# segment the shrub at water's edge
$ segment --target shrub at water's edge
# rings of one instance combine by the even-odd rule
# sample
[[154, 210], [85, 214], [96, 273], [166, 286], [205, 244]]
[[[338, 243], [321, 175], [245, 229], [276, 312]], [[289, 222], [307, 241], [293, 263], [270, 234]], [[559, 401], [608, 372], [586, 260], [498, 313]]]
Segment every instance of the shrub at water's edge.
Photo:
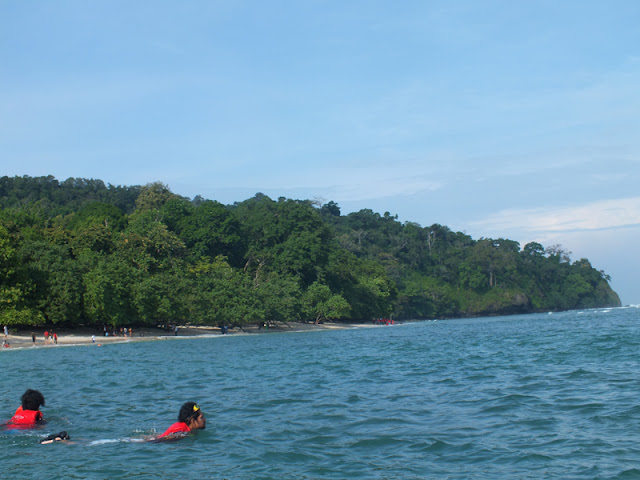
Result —
[[621, 305], [605, 273], [592, 267], [587, 259], [571, 262], [568, 252], [556, 245], [545, 248], [534, 241], [522, 247], [512, 239], [476, 239], [438, 224], [425, 227], [366, 209], [343, 216], [335, 201], [320, 205], [308, 200], [273, 199], [261, 194], [229, 206], [197, 196], [192, 201], [174, 194], [161, 183], [130, 187], [106, 185], [99, 180], [69, 179], [59, 183], [54, 177], [0, 177], [0, 323], [11, 325], [73, 324], [144, 325], [179, 323], [222, 325], [299, 321], [318, 322], [326, 320], [365, 321], [382, 317], [410, 319], [509, 314]]

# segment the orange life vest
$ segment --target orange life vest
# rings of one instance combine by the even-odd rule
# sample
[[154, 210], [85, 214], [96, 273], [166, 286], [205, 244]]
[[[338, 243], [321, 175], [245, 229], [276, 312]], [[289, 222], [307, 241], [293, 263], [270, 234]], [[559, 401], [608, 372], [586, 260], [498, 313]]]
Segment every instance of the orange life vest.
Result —
[[38, 410], [23, 410], [21, 405], [16, 411], [13, 417], [9, 420], [8, 424], [11, 426], [16, 426], [20, 428], [29, 428], [36, 425], [40, 421], [44, 418], [43, 417], [42, 412]]
[[167, 429], [163, 434], [156, 438], [161, 438], [168, 435], [175, 433], [183, 433], [190, 432], [191, 430], [187, 425], [185, 422], [176, 422]]

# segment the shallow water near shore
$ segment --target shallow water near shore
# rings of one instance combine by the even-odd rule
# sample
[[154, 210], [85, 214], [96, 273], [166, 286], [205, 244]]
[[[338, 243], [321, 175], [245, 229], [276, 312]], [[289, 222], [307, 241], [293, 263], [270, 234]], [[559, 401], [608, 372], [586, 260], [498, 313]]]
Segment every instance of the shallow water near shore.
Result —
[[[24, 349], [0, 354], [4, 380], [0, 398], [1, 418], [10, 418], [26, 388], [42, 390], [48, 404], [42, 410], [49, 423], [40, 431], [0, 433], [3, 478], [63, 478], [340, 479], [613, 479], [640, 478], [640, 309], [632, 307], [517, 316], [413, 323], [388, 327], [206, 338], [52, 349]], [[208, 420], [207, 429], [177, 442], [153, 445], [140, 440], [173, 424], [181, 403], [190, 399], [199, 402]], [[38, 438], [65, 429], [76, 443], [39, 445]]]

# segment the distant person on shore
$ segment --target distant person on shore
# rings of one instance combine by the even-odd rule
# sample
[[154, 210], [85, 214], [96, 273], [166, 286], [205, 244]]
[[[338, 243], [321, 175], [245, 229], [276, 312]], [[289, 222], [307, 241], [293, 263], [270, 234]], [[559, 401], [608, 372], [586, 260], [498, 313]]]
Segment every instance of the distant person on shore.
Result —
[[48, 343], [49, 333], [50, 332], [46, 331], [44, 333], [44, 343], [46, 344]]
[[4, 330], [5, 340], [9, 334], [8, 328], [7, 325], [4, 325]]
[[14, 429], [27, 429], [34, 428], [39, 425], [46, 423], [39, 408], [45, 405], [45, 399], [40, 391], [29, 389], [21, 396], [21, 405], [16, 411], [14, 415], [7, 423], [7, 428]]
[[206, 420], [199, 406], [194, 402], [185, 402], [182, 406], [179, 412], [178, 421], [172, 425], [162, 434], [158, 436], [155, 440], [161, 440], [177, 439], [182, 437], [193, 430], [201, 429], [205, 429], [206, 425]]
[[33, 344], [35, 347], [36, 340], [36, 336], [35, 332], [32, 331], [31, 334]]
[[54, 344], [57, 344], [58, 342], [58, 338], [57, 333], [53, 333], [53, 336]]

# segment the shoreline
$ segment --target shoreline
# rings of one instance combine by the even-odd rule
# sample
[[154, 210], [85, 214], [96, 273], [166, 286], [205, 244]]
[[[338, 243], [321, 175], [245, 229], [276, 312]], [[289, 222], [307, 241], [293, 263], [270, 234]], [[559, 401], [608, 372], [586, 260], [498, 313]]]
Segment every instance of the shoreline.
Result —
[[[134, 328], [134, 336], [103, 336], [95, 328], [87, 327], [48, 329], [45, 330], [57, 333], [58, 339], [57, 344], [52, 340], [45, 342], [44, 335], [45, 328], [19, 330], [15, 333], [9, 327], [9, 335], [5, 338], [11, 347], [0, 349], [4, 351], [15, 349], [34, 348], [53, 348], [63, 346], [73, 346], [92, 345], [101, 346], [106, 344], [168, 340], [183, 338], [214, 337], [260, 334], [331, 330], [376, 327], [373, 323], [367, 324], [347, 324], [327, 322], [319, 325], [302, 323], [290, 322], [289, 325], [284, 324], [267, 328], [260, 328], [254, 326], [230, 328], [224, 336], [219, 327], [205, 326], [178, 326], [178, 334], [176, 335], [170, 331], [159, 327], [144, 327]], [[36, 332], [36, 343], [32, 339], [31, 332]], [[95, 336], [95, 343], [91, 336]]]

